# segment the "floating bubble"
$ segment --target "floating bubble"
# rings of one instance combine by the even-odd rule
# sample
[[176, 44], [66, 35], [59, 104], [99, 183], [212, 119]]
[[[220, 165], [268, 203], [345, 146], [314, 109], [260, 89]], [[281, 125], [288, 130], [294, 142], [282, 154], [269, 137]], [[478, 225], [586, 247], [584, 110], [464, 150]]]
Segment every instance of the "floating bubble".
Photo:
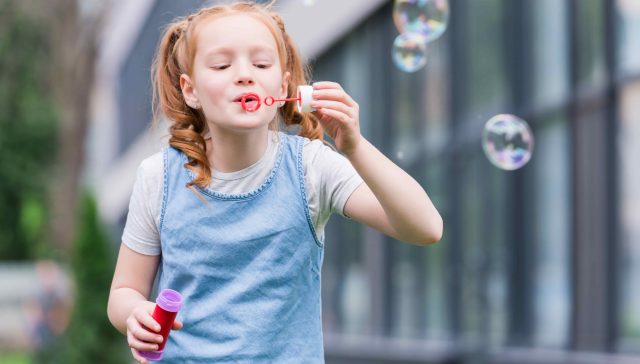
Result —
[[489, 161], [497, 167], [506, 170], [516, 170], [526, 165], [531, 158], [534, 146], [534, 137], [528, 124], [522, 119], [516, 116], [508, 114], [501, 114], [493, 117], [485, 124], [482, 137], [482, 143], [483, 149]]
[[412, 32], [423, 34], [428, 42], [435, 40], [443, 34], [447, 27], [449, 16], [449, 6], [447, 0], [396, 0], [394, 5], [393, 14], [394, 23], [400, 33]]
[[316, 0], [303, 0], [303, 5], [308, 6], [313, 6], [316, 2]]
[[416, 71], [423, 67], [427, 63], [426, 52], [427, 47], [424, 36], [418, 33], [401, 33], [394, 41], [392, 52], [392, 58], [395, 64], [401, 71], [411, 73]]

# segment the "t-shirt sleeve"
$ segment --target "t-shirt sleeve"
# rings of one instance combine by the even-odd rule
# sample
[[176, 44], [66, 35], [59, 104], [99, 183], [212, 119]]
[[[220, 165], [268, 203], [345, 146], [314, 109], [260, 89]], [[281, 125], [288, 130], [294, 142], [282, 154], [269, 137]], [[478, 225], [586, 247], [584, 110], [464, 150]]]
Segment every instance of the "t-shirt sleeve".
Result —
[[355, 190], [363, 181], [348, 159], [319, 140], [313, 140], [309, 146], [309, 151], [311, 155], [310, 164], [312, 170], [313, 182], [318, 195], [318, 202], [321, 215], [335, 212], [345, 217], [344, 208], [347, 200]]
[[122, 242], [131, 249], [139, 253], [147, 255], [159, 255], [161, 252], [158, 224], [159, 210], [162, 188], [163, 160], [160, 152], [142, 161], [138, 169], [129, 205], [129, 209], [122, 237]]

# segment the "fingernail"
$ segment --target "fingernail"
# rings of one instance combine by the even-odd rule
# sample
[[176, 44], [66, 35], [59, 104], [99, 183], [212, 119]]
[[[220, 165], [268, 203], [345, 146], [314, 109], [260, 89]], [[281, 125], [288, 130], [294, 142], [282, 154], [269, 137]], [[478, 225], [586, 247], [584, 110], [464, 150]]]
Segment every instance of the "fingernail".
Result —
[[156, 331], [160, 331], [161, 327], [162, 326], [156, 325], [155, 328]]

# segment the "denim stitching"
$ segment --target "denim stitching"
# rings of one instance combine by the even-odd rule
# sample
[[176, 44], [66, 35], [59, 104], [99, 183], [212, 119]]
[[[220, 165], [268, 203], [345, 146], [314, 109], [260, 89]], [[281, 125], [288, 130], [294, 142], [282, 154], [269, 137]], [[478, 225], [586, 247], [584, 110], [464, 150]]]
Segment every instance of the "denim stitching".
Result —
[[302, 195], [305, 213], [309, 227], [313, 236], [315, 243], [321, 248], [325, 245], [318, 238], [311, 217], [306, 194], [304, 176], [304, 172], [302, 160], [302, 156], [304, 143], [304, 138], [296, 138], [297, 143], [296, 148], [296, 162], [298, 179], [299, 185]]
[[164, 161], [163, 170], [163, 196], [161, 212], [160, 217], [160, 226], [159, 228], [161, 233], [163, 226], [164, 218], [168, 197], [168, 161], [169, 147], [165, 147], [163, 150], [163, 163]]
[[[276, 158], [276, 162], [269, 175], [265, 181], [256, 189], [247, 193], [237, 194], [227, 194], [214, 191], [207, 187], [203, 188], [193, 185], [200, 192], [212, 198], [220, 200], [245, 200], [252, 199], [271, 186], [273, 180], [276, 175], [282, 160], [283, 151], [282, 142], [278, 149], [278, 154]], [[187, 174], [191, 180], [195, 179], [195, 174], [184, 166], [183, 169]], [[184, 164], [188, 162], [186, 155], [184, 153], [180, 152]]]

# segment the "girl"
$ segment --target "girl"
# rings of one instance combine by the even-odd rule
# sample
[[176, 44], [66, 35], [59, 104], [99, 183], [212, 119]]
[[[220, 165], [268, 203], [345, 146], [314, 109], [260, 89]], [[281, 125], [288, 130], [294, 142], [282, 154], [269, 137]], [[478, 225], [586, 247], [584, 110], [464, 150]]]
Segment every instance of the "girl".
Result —
[[[152, 313], [155, 304], [149, 300], [157, 270], [159, 288], [170, 288], [183, 293], [184, 303], [179, 315], [185, 322], [176, 321], [164, 352], [164, 362], [320, 363], [324, 362], [321, 324], [320, 275], [324, 245], [324, 227], [332, 211], [357, 220], [401, 241], [422, 245], [440, 240], [443, 222], [426, 193], [416, 181], [389, 160], [360, 134], [358, 105], [336, 82], [313, 83], [313, 113], [298, 113], [295, 103], [259, 108], [254, 112], [245, 111], [242, 97], [248, 93], [283, 98], [296, 94], [297, 86], [308, 83], [302, 63], [280, 16], [270, 10], [271, 6], [240, 2], [205, 8], [187, 18], [172, 23], [163, 35], [155, 63], [155, 94], [162, 111], [171, 121], [169, 147], [143, 161], [138, 171], [108, 303], [108, 315], [114, 326], [126, 336], [134, 358], [144, 364], [140, 351], [154, 351], [162, 340]], [[277, 132], [277, 123], [298, 127], [299, 137]], [[324, 131], [335, 141], [339, 154], [321, 142]]]

